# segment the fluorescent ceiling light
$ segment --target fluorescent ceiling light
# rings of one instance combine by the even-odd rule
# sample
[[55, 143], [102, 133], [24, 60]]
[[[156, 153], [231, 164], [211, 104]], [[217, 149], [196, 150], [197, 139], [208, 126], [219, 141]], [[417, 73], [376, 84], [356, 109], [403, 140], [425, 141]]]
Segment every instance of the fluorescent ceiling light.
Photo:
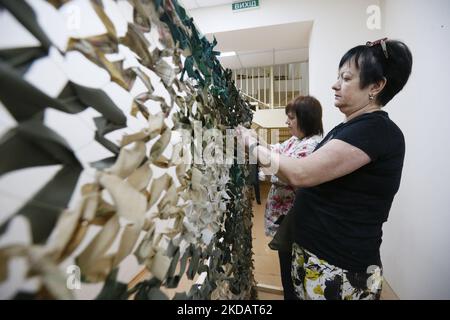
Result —
[[236, 55], [236, 52], [232, 51], [228, 52], [222, 52], [219, 56], [219, 57], [223, 57], [234, 56]]

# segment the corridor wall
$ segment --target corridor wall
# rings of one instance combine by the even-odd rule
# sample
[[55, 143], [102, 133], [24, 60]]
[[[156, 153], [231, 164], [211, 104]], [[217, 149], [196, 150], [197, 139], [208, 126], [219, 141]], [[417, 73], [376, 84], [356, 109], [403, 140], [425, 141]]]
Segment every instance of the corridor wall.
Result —
[[385, 275], [393, 289], [401, 299], [450, 299], [450, 234], [447, 229], [450, 224], [450, 200], [448, 194], [448, 182], [450, 178], [448, 138], [450, 134], [450, 104], [447, 94], [450, 81], [450, 63], [448, 59], [450, 31], [450, 2], [442, 0], [426, 1], [390, 1], [384, 1], [383, 10], [385, 35], [395, 39], [401, 39], [410, 46], [414, 60], [412, 73], [407, 85], [387, 111], [404, 133], [406, 142], [406, 152], [401, 185], [392, 207], [389, 220], [384, 229], [384, 240], [381, 251], [385, 269]]

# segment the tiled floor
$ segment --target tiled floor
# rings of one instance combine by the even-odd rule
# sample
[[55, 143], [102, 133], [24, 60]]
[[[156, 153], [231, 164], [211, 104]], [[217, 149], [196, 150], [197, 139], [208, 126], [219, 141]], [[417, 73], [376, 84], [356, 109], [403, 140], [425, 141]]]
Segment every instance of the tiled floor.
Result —
[[[271, 238], [264, 235], [264, 213], [267, 196], [270, 185], [262, 182], [261, 187], [261, 203], [259, 206], [254, 200], [253, 207], [253, 224], [252, 233], [253, 241], [254, 263], [255, 271], [254, 269], [255, 280], [259, 284], [277, 287], [282, 291], [282, 287], [280, 275], [280, 270], [277, 252], [269, 248], [267, 244], [270, 242]], [[280, 294], [269, 293], [258, 290], [258, 297], [262, 300], [267, 300], [271, 299], [275, 300], [279, 300], [283, 299], [282, 293]]]
[[[270, 242], [271, 238], [264, 235], [264, 218], [265, 204], [270, 184], [266, 183], [261, 183], [261, 205], [257, 205], [256, 200], [253, 204], [253, 214], [254, 212], [252, 233], [253, 241], [254, 263], [255, 268], [254, 272], [256, 280], [259, 284], [278, 287], [282, 289], [279, 264], [277, 252], [270, 249], [267, 244]], [[385, 280], [383, 286], [383, 290], [381, 296], [381, 300], [398, 300], [398, 298]], [[278, 294], [263, 292], [259, 289], [259, 299], [264, 300], [274, 300], [283, 299], [282, 295]]]

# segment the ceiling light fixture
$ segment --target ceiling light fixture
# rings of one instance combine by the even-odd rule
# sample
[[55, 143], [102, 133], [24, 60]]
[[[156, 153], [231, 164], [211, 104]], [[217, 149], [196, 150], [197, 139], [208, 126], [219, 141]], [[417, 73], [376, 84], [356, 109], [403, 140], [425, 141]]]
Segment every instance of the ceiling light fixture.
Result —
[[236, 55], [236, 52], [232, 51], [228, 52], [222, 52], [219, 56], [219, 57], [223, 57], [234, 56]]

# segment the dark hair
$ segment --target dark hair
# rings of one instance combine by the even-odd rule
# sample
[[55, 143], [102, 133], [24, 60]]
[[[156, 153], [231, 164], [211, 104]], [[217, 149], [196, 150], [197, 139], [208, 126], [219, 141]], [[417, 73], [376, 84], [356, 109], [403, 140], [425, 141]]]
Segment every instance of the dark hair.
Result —
[[295, 113], [297, 119], [297, 123], [298, 127], [305, 135], [305, 137], [313, 136], [318, 134], [323, 135], [322, 114], [322, 108], [320, 102], [315, 98], [311, 96], [299, 96], [295, 98], [295, 99], [288, 103], [285, 109], [286, 114], [291, 113]]
[[363, 89], [371, 84], [376, 83], [384, 78], [388, 81], [382, 91], [377, 95], [376, 100], [382, 106], [386, 105], [405, 85], [410, 75], [412, 67], [412, 55], [407, 45], [400, 41], [396, 40], [386, 40], [386, 53], [384, 52], [381, 44], [377, 42], [375, 45], [359, 45], [349, 50], [342, 58], [339, 64], [339, 69], [347, 62], [354, 61], [355, 65], [360, 72], [360, 88]]

